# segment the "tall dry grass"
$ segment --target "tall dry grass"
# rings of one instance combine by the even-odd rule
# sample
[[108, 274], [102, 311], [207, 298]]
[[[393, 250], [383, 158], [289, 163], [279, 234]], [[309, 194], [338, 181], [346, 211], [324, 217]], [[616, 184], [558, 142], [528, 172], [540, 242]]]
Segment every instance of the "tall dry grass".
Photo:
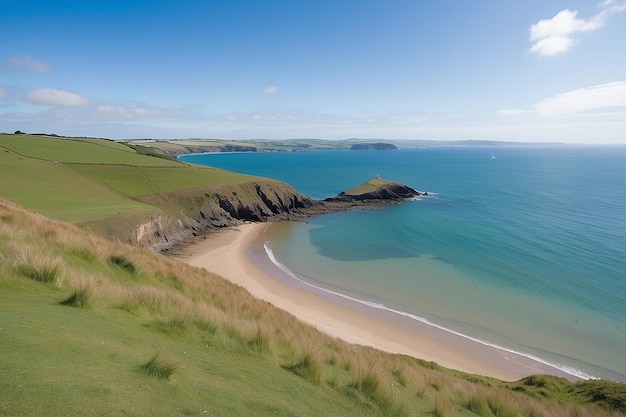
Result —
[[[387, 354], [368, 347], [354, 345], [332, 338], [297, 320], [289, 314], [255, 298], [244, 289], [206, 271], [136, 247], [103, 239], [71, 225], [57, 223], [0, 200], [0, 279], [30, 279], [59, 289], [68, 296], [58, 301], [75, 307], [120, 310], [141, 317], [148, 326], [168, 337], [179, 337], [191, 342], [246, 355], [261, 355], [274, 360], [277, 366], [318, 386], [330, 389], [353, 400], [355, 405], [378, 415], [401, 416], [425, 415], [446, 416], [468, 415], [509, 417], [566, 416], [594, 417], [624, 415], [593, 405], [582, 405], [573, 400], [547, 400], [509, 389], [506, 384], [492, 379], [465, 375], [440, 368], [436, 365], [404, 356]], [[145, 371], [159, 373], [160, 357], [145, 366], [157, 369]], [[174, 370], [175, 366], [168, 362], [165, 367]]]

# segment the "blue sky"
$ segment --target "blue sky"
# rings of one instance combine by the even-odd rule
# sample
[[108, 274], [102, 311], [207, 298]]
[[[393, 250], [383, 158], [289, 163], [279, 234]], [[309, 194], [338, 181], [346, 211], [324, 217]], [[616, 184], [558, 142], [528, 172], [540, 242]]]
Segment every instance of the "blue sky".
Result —
[[299, 138], [476, 139], [586, 143], [626, 143], [626, 0], [579, 1], [575, 0], [465, 0], [450, 2], [411, 0], [291, 0], [65, 1], [0, 0], [0, 131], [46, 132], [73, 136], [95, 136], [113, 138]]

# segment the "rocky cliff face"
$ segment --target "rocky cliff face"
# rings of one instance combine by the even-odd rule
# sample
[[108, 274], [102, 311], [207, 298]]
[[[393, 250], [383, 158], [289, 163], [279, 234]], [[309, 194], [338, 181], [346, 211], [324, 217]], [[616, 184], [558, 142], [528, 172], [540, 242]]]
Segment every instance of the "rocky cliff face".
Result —
[[167, 251], [196, 237], [203, 236], [215, 229], [235, 226], [247, 221], [257, 222], [281, 220], [293, 220], [326, 213], [348, 210], [354, 207], [393, 202], [424, 194], [404, 185], [393, 183], [386, 183], [366, 193], [356, 194], [342, 193], [335, 197], [323, 201], [313, 200], [299, 193], [289, 185], [279, 181], [268, 180], [256, 182], [233, 184], [178, 192], [142, 198], [145, 202], [160, 208], [167, 214], [156, 215], [148, 222], [133, 230], [129, 240], [133, 243], [159, 251]]
[[162, 251], [194, 237], [203, 235], [213, 229], [234, 226], [246, 221], [262, 222], [260, 221], [296, 219], [328, 211], [322, 202], [313, 200], [299, 193], [289, 185], [276, 181], [264, 181], [261, 182], [234, 184], [203, 189], [190, 190], [143, 198], [143, 200], [158, 207], [162, 207], [169, 215], [154, 216], [149, 223], [143, 224], [132, 233], [131, 242]]

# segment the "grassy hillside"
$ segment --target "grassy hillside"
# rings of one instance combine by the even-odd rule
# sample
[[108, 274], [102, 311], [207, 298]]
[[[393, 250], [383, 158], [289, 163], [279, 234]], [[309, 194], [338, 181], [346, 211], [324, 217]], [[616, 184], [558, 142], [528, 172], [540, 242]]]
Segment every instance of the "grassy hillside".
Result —
[[624, 406], [624, 388], [622, 384], [586, 385], [551, 377], [534, 377], [511, 384], [442, 369], [434, 364], [344, 343], [326, 336], [228, 282], [205, 271], [133, 246], [111, 242], [68, 224], [60, 224], [0, 200], [0, 402], [2, 416], [103, 416], [182, 415], [256, 416], [277, 415], [285, 416], [330, 415], [355, 416], [612, 416], [623, 415], [609, 410]]
[[175, 160], [139, 154], [125, 144], [103, 139], [81, 139], [26, 135], [0, 134], [0, 196], [55, 219], [77, 223], [98, 224], [100, 228], [117, 229], [146, 222], [153, 216], [161, 214], [170, 207], [145, 202], [151, 197], [174, 191], [204, 188], [221, 184], [247, 183], [260, 178], [206, 167], [192, 166]]
[[379, 187], [386, 185], [393, 184], [393, 181], [383, 179], [379, 177], [375, 177], [358, 186], [343, 192], [347, 195], [358, 195], [375, 192]]

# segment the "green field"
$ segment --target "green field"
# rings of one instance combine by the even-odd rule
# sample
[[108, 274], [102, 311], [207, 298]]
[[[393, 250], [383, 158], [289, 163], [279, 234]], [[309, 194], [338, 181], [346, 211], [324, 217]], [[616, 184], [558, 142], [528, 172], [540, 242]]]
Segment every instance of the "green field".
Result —
[[0, 134], [0, 196], [55, 219], [77, 223], [106, 218], [136, 218], [143, 213], [145, 218], [161, 213], [162, 209], [140, 201], [142, 197], [177, 191], [224, 184], [248, 182], [259, 178], [216, 169], [190, 165], [175, 160], [139, 154], [125, 144], [103, 139], [82, 139], [27, 135]]

